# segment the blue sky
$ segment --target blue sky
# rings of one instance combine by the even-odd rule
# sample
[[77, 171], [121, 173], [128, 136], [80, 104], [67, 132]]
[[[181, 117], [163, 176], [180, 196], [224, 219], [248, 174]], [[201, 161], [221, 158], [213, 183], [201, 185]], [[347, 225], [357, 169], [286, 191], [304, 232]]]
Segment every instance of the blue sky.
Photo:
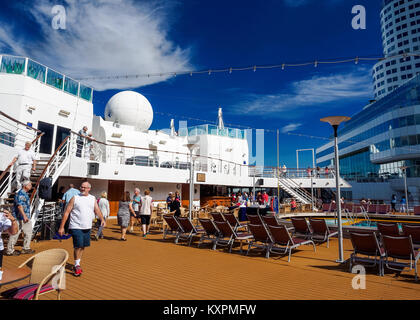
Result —
[[[2, 1], [3, 9], [0, 13], [0, 52], [29, 56], [42, 63], [75, 78], [132, 74], [162, 73], [174, 71], [211, 69], [288, 63], [382, 55], [379, 15], [381, 0], [290, 0], [238, 1], [234, 0], [144, 1], [115, 0], [83, 1], [69, 0], [63, 1], [40, 0], [36, 1]], [[155, 112], [151, 129], [167, 128], [172, 117], [176, 122], [187, 120], [189, 126], [216, 121], [219, 106], [223, 108], [225, 124], [265, 129], [265, 164], [276, 166], [276, 129], [280, 130], [280, 162], [290, 167], [296, 167], [295, 149], [320, 147], [326, 140], [293, 135], [299, 134], [323, 137], [329, 137], [332, 129], [318, 119], [331, 115], [354, 115], [373, 97], [370, 73], [373, 62], [353, 63], [266, 70], [170, 77], [144, 77], [125, 79], [85, 80], [94, 87], [94, 112], [102, 116], [107, 101], [114, 94], [127, 88], [141, 93], [150, 101]], [[58, 4], [66, 7], [66, 30], [54, 30], [51, 26], [51, 7]], [[351, 25], [353, 16], [351, 10], [354, 5], [364, 5], [367, 12], [367, 30], [354, 30]], [[310, 152], [300, 157], [300, 167], [311, 164]]]

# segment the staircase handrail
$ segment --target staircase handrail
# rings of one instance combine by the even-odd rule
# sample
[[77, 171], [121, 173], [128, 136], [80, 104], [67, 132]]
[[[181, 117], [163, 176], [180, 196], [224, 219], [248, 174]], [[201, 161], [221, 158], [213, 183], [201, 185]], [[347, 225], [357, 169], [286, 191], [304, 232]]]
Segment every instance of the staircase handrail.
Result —
[[24, 126], [29, 129], [33, 130], [38, 133], [41, 133], [42, 131], [38, 129], [34, 128], [30, 126], [27, 125], [29, 124], [26, 124], [12, 117], [1, 111], [0, 110], [0, 115], [1, 115], [7, 118], [12, 121]]
[[[282, 178], [279, 180], [290, 189], [297, 194], [303, 199], [308, 202], [311, 202], [312, 198], [303, 192], [304, 189], [302, 188], [298, 185], [292, 180], [288, 178]], [[291, 183], [292, 181], [295, 185], [294, 187]]]
[[57, 155], [62, 147], [66, 144], [70, 137], [70, 135], [66, 137], [57, 148], [54, 153], [50, 158], [48, 162], [44, 168], [37, 181], [34, 189], [31, 195], [30, 201], [32, 206], [34, 198], [39, 186], [41, 180], [45, 177], [46, 173], [49, 168], [51, 164], [56, 158]]
[[[307, 199], [311, 199], [312, 202], [312, 195], [306, 190], [296, 183], [293, 179], [287, 178], [288, 180], [289, 181], [302, 191], [305, 195]], [[318, 199], [316, 196], [313, 196], [313, 199], [315, 203], [319, 200]]]

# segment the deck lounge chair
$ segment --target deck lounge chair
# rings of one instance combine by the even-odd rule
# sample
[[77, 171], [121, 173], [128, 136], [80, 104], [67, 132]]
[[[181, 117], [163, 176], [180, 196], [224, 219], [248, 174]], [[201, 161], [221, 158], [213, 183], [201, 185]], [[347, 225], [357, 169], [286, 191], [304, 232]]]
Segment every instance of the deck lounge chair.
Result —
[[416, 225], [404, 224], [402, 225], [404, 237], [405, 236], [411, 236], [412, 242], [415, 249], [420, 249], [420, 225]]
[[291, 236], [287, 229], [283, 224], [279, 226], [267, 226], [272, 236], [273, 244], [270, 249], [270, 252], [275, 253], [285, 254], [289, 253], [288, 262], [290, 262], [291, 254], [292, 250], [302, 245], [308, 244], [312, 244], [315, 252], [316, 250], [315, 243], [311, 240], [304, 239], [296, 237], [291, 237]]
[[[29, 284], [10, 289], [1, 293], [1, 296], [9, 299], [28, 300], [38, 300], [39, 296], [55, 291], [57, 291], [57, 300], [60, 300], [61, 296], [61, 292], [65, 287], [65, 266], [68, 259], [68, 253], [66, 250], [57, 248], [43, 251], [34, 255], [21, 264], [19, 268], [26, 266], [31, 268], [31, 274], [29, 280]], [[52, 283], [53, 279], [57, 279], [54, 284]]]
[[[361, 263], [367, 266], [371, 266], [373, 267], [378, 266], [380, 276], [383, 276], [383, 265], [385, 254], [385, 250], [380, 247], [376, 234], [373, 232], [368, 233], [350, 233], [350, 237], [353, 247], [353, 252], [350, 256], [350, 272], [352, 271], [352, 267], [354, 264]], [[364, 255], [369, 257], [360, 257], [357, 255]]]
[[393, 236], [400, 236], [399, 228], [397, 223], [379, 223], [378, 221], [377, 226], [377, 228], [380, 234], [384, 235]]
[[248, 249], [246, 254], [247, 256], [249, 252], [254, 246], [254, 248], [258, 248], [266, 251], [266, 258], [269, 258], [270, 249], [273, 244], [273, 240], [272, 240], [271, 236], [266, 228], [263, 224], [248, 224], [249, 229], [253, 237], [248, 246]]
[[165, 239], [167, 234], [170, 234], [175, 235], [175, 243], [179, 242], [178, 241], [178, 234], [183, 232], [183, 230], [176, 217], [170, 214], [166, 215], [164, 215], [163, 218], [167, 224], [167, 228], [164, 229], [163, 234], [163, 239]]
[[275, 226], [279, 226], [280, 224], [275, 216], [274, 215], [272, 216], [263, 216], [262, 219], [264, 223], [268, 226], [268, 225]]
[[367, 208], [367, 213], [376, 214], [377, 212], [377, 205], [375, 204], [369, 204]]
[[198, 247], [200, 246], [203, 241], [204, 240], [208, 240], [212, 241], [213, 246], [219, 235], [219, 231], [216, 226], [213, 220], [211, 219], [204, 219], [200, 218], [199, 221], [204, 230], [204, 231], [201, 235], [200, 239], [198, 243]]
[[256, 225], [261, 224], [263, 223], [262, 218], [260, 215], [257, 215], [247, 214], [247, 218], [250, 224], [252, 224]]
[[331, 207], [331, 203], [323, 203], [322, 206], [322, 211], [328, 213], [330, 212]]
[[177, 219], [181, 227], [182, 227], [182, 231], [179, 232], [177, 236], [179, 241], [179, 239], [184, 239], [188, 241], [188, 246], [189, 244], [190, 246], [194, 236], [203, 233], [203, 230], [199, 229], [196, 228], [188, 217], [179, 217], [175, 219]]
[[236, 231], [240, 229], [241, 228], [247, 228], [247, 223], [245, 222], [240, 222], [236, 216], [232, 213], [223, 213], [223, 216], [227, 222], [229, 222], [232, 227], [233, 227], [234, 231]]
[[[385, 251], [385, 258], [384, 265], [389, 269], [401, 272], [405, 267], [409, 267], [411, 271], [414, 267], [415, 273], [415, 281], [417, 281], [417, 263], [420, 257], [420, 251], [415, 251], [412, 241], [411, 236], [396, 237], [384, 235], [383, 234], [382, 239]], [[408, 260], [409, 262], [401, 262], [396, 261], [397, 259], [402, 260]], [[392, 261], [388, 260], [392, 257]]]
[[212, 212], [210, 213], [212, 217], [215, 222], [217, 221], [220, 222], [224, 222], [225, 220], [222, 214], [223, 213], [217, 212]]
[[235, 232], [232, 227], [227, 221], [221, 222], [215, 221], [216, 226], [219, 231], [219, 235], [216, 240], [213, 246], [213, 250], [215, 250], [218, 244], [219, 245], [225, 246], [229, 247], [229, 252], [231, 252], [234, 241], [239, 240], [241, 243], [240, 251], [242, 254], [242, 241], [245, 240], [249, 241], [252, 237], [252, 235], [248, 233], [244, 232]]
[[380, 214], [385, 214], [389, 213], [390, 210], [389, 205], [385, 204], [379, 204], [381, 205], [377, 205], [377, 213]]
[[329, 238], [337, 235], [339, 233], [337, 232], [331, 232], [328, 227], [325, 221], [325, 219], [309, 219], [310, 224], [312, 229], [311, 239], [315, 242], [317, 242], [322, 243], [326, 241], [327, 243], [327, 248], [329, 248]]
[[418, 206], [414, 206], [414, 210], [413, 214], [416, 215], [420, 215], [420, 205]]
[[302, 236], [305, 238], [310, 238], [312, 234], [311, 230], [309, 228], [306, 218], [298, 217], [292, 217], [291, 219], [294, 229], [294, 235], [297, 235]]

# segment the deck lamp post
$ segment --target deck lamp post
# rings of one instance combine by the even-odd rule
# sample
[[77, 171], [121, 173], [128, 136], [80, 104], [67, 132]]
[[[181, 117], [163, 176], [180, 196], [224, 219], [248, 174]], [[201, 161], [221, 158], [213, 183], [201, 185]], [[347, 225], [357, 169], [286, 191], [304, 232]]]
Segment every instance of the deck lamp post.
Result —
[[190, 152], [190, 181], [189, 200], [189, 218], [191, 221], [192, 217], [193, 204], [194, 190], [194, 166], [193, 155], [193, 151], [197, 146], [197, 144], [193, 143], [188, 143], [190, 144], [186, 144]]
[[337, 131], [338, 127], [342, 122], [350, 120], [352, 118], [345, 116], [331, 116], [320, 119], [320, 121], [329, 123], [333, 127], [334, 131], [334, 147], [335, 153], [336, 187], [337, 192], [336, 195], [336, 201], [338, 224], [338, 230], [339, 252], [339, 258], [336, 262], [342, 263], [344, 262], [343, 251], [343, 237], [341, 217], [341, 199], [339, 179], [339, 165], [338, 146]]
[[407, 171], [408, 166], [403, 166], [399, 168], [403, 171], [404, 177], [404, 186], [406, 202], [406, 211], [408, 215], [409, 213], [408, 209], [409, 207], [408, 203], [408, 199], [407, 182], [407, 174], [406, 169]]

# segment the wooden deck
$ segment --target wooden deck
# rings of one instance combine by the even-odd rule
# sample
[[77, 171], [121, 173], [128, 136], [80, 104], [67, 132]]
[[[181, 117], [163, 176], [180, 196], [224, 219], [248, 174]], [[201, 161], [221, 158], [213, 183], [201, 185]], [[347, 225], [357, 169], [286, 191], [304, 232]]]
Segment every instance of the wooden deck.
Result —
[[[386, 273], [384, 277], [376, 276], [376, 270], [367, 269], [366, 290], [354, 290], [351, 285], [354, 274], [348, 273], [348, 265], [341, 267], [334, 261], [337, 257], [337, 240], [333, 238], [328, 249], [324, 243], [313, 252], [312, 246], [305, 246], [294, 253], [289, 264], [286, 257], [275, 255], [266, 260], [261, 253], [252, 253], [248, 256], [239, 254], [239, 247], [235, 247], [232, 255], [222, 249], [211, 251], [208, 244], [198, 248], [195, 244], [189, 248], [182, 242], [176, 245], [170, 236], [164, 241], [161, 233], [152, 234], [143, 239], [137, 229], [135, 235], [127, 235], [128, 241], [124, 242], [117, 240], [120, 236], [116, 220], [110, 220], [104, 233], [105, 239], [91, 243], [91, 247], [87, 248], [81, 263], [83, 275], [77, 279], [69, 272], [66, 279], [67, 290], [63, 292], [62, 299], [69, 300], [127, 299], [166, 300], [180, 299], [197, 300], [231, 299], [236, 300], [323, 299], [420, 299], [420, 282], [414, 282], [414, 271], [405, 271], [398, 278], [392, 273]], [[70, 255], [69, 263], [73, 264], [72, 251], [72, 240], [60, 241], [56, 240], [33, 243], [31, 247], [38, 252], [57, 247], [67, 249]], [[29, 256], [23, 255], [15, 257], [4, 256], [4, 267], [16, 267]], [[344, 240], [345, 258], [349, 258], [351, 247], [350, 240]], [[41, 300], [56, 299], [56, 293], [41, 296]], [[13, 285], [1, 287], [1, 291], [11, 288]], [[25, 280], [17, 284], [25, 284]]]

